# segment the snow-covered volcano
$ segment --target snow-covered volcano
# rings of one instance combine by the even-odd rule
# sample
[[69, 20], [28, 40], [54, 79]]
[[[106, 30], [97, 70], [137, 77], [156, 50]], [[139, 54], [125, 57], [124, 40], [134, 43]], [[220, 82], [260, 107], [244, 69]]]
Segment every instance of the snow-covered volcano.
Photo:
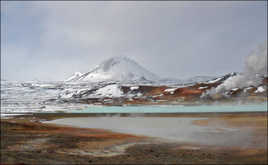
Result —
[[155, 81], [159, 80], [158, 76], [150, 72], [146, 69], [133, 60], [129, 58], [125, 57], [113, 57], [102, 62], [102, 63], [92, 70], [88, 72], [81, 75], [76, 74], [70, 78], [67, 79], [67, 81], [86, 81], [93, 82], [112, 81], [128, 82], [139, 81]]

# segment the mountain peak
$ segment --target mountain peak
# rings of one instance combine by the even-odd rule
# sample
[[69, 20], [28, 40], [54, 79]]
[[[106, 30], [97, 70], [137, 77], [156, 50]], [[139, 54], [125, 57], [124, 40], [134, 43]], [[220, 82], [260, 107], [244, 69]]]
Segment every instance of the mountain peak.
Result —
[[139, 65], [136, 62], [129, 58], [124, 56], [114, 56], [116, 57], [112, 57], [102, 62], [97, 68], [104, 70], [102, 71], [107, 71], [112, 68], [116, 66], [117, 65], [121, 65], [130, 64]]
[[155, 81], [159, 79], [156, 75], [150, 72], [146, 69], [133, 60], [128, 57], [122, 56], [115, 56], [104, 61], [92, 70], [79, 76], [79, 78], [74, 80], [83, 81], [95, 82], [108, 81], [118, 81], [123, 82], [142, 81]]

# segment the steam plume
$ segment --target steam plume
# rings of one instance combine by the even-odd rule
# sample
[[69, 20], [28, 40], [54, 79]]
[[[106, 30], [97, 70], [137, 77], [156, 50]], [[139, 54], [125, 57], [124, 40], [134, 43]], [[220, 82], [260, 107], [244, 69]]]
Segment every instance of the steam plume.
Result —
[[207, 94], [211, 95], [212, 94], [221, 93], [227, 90], [230, 90], [234, 88], [242, 88], [252, 86], [258, 87], [262, 82], [262, 78], [267, 77], [267, 41], [265, 41], [265, 43], [259, 46], [246, 58], [245, 63], [245, 68], [243, 73], [229, 78], [226, 80], [220, 85], [219, 86], [208, 91]]

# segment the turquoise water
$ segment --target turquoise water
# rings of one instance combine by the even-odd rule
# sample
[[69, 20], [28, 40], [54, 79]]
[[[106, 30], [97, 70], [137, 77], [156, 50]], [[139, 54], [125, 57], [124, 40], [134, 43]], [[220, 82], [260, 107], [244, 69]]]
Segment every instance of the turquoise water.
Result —
[[73, 110], [68, 112], [73, 113], [190, 113], [211, 112], [250, 112], [267, 111], [267, 103], [262, 103], [264, 104], [238, 105], [205, 105], [189, 106], [185, 106], [179, 105], [175, 106], [168, 105], [164, 106], [94, 106], [81, 110]]

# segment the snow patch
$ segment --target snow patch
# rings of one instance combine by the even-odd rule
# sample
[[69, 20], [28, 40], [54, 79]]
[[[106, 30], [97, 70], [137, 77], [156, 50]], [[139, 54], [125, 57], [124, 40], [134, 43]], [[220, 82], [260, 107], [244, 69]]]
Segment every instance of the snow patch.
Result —
[[216, 78], [218, 79], [208, 81], [208, 83], [215, 83], [221, 80], [223, 78]]
[[109, 85], [104, 87], [97, 90], [95, 94], [100, 96], [103, 97], [121, 97], [123, 96], [123, 92], [121, 91], [119, 86], [116, 84], [112, 84], [114, 85]]
[[135, 90], [139, 89], [139, 86], [134, 86], [130, 87], [130, 90]]
[[203, 87], [199, 87], [198, 89], [205, 89], [209, 87], [207, 86]]
[[236, 91], [240, 89], [238, 88], [235, 88], [231, 89], [231, 91]]
[[175, 90], [179, 89], [177, 88], [168, 88], [170, 89], [165, 89], [164, 92], [167, 92], [171, 94], [174, 94]]
[[151, 96], [154, 98], [158, 97], [162, 97], [164, 95], [162, 94], [158, 95]]
[[261, 93], [265, 91], [264, 87], [263, 86], [259, 86], [255, 92], [253, 93]]

